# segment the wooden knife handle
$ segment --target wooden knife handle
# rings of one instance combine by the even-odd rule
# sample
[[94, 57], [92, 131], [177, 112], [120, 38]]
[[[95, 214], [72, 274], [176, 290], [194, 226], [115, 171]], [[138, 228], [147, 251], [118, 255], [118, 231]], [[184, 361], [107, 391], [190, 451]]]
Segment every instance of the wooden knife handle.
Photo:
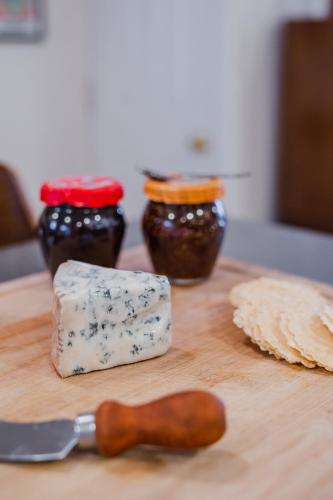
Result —
[[202, 391], [186, 391], [165, 397], [140, 406], [127, 406], [114, 401], [108, 401], [101, 404], [96, 413], [96, 433], [97, 447], [102, 454], [109, 456], [114, 456], [138, 444], [154, 445], [169, 448], [186, 450], [210, 445], [222, 437], [226, 428], [226, 420], [223, 402], [210, 393]]

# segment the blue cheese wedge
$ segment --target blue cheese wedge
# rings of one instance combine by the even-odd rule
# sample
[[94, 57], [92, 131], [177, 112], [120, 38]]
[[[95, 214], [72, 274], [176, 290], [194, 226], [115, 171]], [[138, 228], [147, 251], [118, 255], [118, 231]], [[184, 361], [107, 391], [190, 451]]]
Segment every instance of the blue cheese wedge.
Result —
[[138, 271], [136, 272], [111, 269], [74, 261], [68, 261], [60, 266], [54, 278], [55, 307], [54, 312], [55, 325], [52, 343], [52, 359], [56, 369], [62, 377], [110, 368], [119, 365], [132, 363], [162, 355], [167, 351], [171, 343], [171, 315], [170, 284], [166, 277]]

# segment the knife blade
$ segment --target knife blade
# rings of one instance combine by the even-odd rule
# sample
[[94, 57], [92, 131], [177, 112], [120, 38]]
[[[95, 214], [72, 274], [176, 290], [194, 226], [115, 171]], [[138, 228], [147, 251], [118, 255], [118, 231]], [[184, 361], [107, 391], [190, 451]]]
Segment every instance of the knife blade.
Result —
[[251, 177], [251, 173], [247, 171], [239, 172], [226, 172], [201, 174], [192, 172], [178, 173], [179, 174], [173, 173], [165, 174], [161, 172], [143, 167], [138, 167], [139, 173], [150, 179], [162, 182], [165, 182], [180, 179], [186, 180], [187, 179], [191, 180], [196, 179], [209, 179], [214, 178], [231, 179], [244, 178]]
[[0, 421], [0, 461], [13, 462], [40, 462], [62, 460], [74, 449], [96, 449], [105, 456], [115, 456], [128, 449], [140, 444], [160, 446], [166, 448], [186, 450], [208, 446], [221, 438], [226, 429], [226, 420], [224, 406], [220, 399], [206, 391], [184, 391], [138, 406], [128, 406], [115, 401], [107, 401], [101, 404], [95, 413], [85, 413], [78, 416], [73, 420], [66, 419], [32, 423], [20, 423]]

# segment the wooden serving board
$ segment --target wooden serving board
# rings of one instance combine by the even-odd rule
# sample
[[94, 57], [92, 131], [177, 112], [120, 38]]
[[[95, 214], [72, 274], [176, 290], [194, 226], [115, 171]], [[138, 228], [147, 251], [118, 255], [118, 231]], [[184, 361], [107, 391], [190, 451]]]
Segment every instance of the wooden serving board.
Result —
[[[41, 274], [2, 284], [0, 290], [0, 418], [21, 421], [73, 417], [80, 412], [94, 410], [103, 400], [115, 398], [127, 403], [139, 403], [178, 390], [193, 388], [207, 389], [222, 397], [227, 407], [228, 429], [225, 438], [212, 447], [193, 453], [170, 453], [149, 449], [135, 449], [113, 459], [107, 459], [92, 453], [73, 453], [63, 462], [44, 464], [0, 464], [1, 499], [69, 499], [114, 498], [143, 500], [168, 499], [261, 499], [332, 498], [333, 486], [333, 375], [321, 369], [310, 370], [278, 361], [258, 351], [232, 323], [232, 308], [227, 299], [227, 294], [231, 286], [263, 274], [276, 275], [273, 271], [252, 266], [221, 257], [212, 279], [198, 286], [189, 288], [173, 288], [173, 315], [174, 339], [172, 349], [163, 357], [135, 364], [63, 379], [58, 377], [50, 361], [51, 309], [52, 292], [49, 275]], [[129, 269], [151, 269], [143, 249], [137, 247], [124, 255], [121, 265]], [[333, 288], [321, 285], [322, 291], [333, 299]]]

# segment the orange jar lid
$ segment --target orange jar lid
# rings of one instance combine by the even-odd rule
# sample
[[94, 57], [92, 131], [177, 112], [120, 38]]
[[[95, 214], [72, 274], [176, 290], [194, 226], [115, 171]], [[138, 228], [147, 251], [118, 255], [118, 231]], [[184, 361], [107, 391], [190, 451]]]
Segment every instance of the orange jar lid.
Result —
[[224, 187], [221, 179], [217, 177], [210, 178], [194, 177], [186, 177], [178, 176], [167, 181], [160, 181], [152, 179], [147, 179], [144, 185], [144, 192], [148, 199], [156, 202], [160, 202], [168, 204], [197, 204], [213, 202], [215, 200], [223, 197], [224, 193]]

